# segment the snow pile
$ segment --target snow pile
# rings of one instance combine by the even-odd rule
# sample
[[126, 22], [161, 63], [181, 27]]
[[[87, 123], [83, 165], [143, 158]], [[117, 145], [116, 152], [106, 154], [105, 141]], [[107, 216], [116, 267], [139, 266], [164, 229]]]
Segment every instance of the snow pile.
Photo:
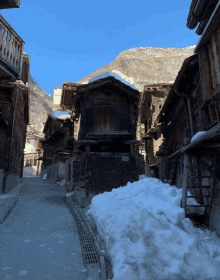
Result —
[[65, 186], [66, 182], [65, 178], [64, 180], [57, 182], [60, 186]]
[[[114, 280], [121, 280], [125, 279], [134, 280], [144, 280], [167, 279], [171, 280], [182, 279], [220, 279], [216, 277], [220, 274], [220, 241], [216, 235], [207, 230], [205, 231], [194, 227], [191, 221], [185, 217], [184, 210], [180, 207], [182, 190], [164, 183], [157, 179], [147, 177], [133, 183], [128, 182], [127, 186], [114, 189], [110, 192], [106, 192], [95, 196], [92, 200], [91, 207], [87, 214], [88, 218], [95, 222], [99, 233], [106, 245], [107, 254], [110, 258], [113, 266]], [[190, 203], [194, 200], [194, 204], [197, 204], [192, 197]]]
[[112, 76], [116, 78], [116, 79], [129, 86], [136, 90], [138, 90], [134, 84], [134, 82], [133, 78], [130, 78], [124, 75], [120, 72], [115, 70], [107, 72], [101, 74], [94, 77], [89, 80], [89, 83], [95, 81], [99, 79], [105, 78], [109, 76]]
[[75, 192], [73, 191], [71, 192], [66, 194], [66, 196], [70, 196], [70, 197], [74, 195]]
[[200, 131], [198, 132], [192, 137], [191, 142], [198, 140], [200, 138], [206, 134], [206, 131]]

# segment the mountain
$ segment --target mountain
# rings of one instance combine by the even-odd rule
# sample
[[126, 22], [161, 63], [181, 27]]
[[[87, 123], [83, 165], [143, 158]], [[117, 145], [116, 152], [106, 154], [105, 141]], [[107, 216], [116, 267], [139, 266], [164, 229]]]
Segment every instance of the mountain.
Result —
[[[168, 83], [174, 81], [182, 65], [183, 61], [194, 53], [195, 45], [183, 48], [161, 48], [143, 47], [126, 50], [120, 53], [114, 61], [98, 69], [94, 72], [88, 75], [77, 83], [87, 83], [97, 76], [109, 71], [112, 76], [117, 76], [131, 84], [134, 84], [139, 91], [142, 92], [146, 84], [163, 82]], [[27, 135], [36, 135], [43, 137], [42, 131], [48, 114], [52, 112], [53, 99], [52, 95], [48, 95], [38, 84], [33, 77], [29, 73], [29, 80], [28, 82], [30, 95], [29, 100], [29, 122], [30, 124], [27, 129]]]
[[28, 84], [29, 88], [29, 121], [30, 125], [28, 125], [27, 130], [27, 136], [30, 135], [36, 135], [41, 137], [45, 134], [42, 133], [45, 121], [46, 121], [48, 113], [52, 112], [53, 99], [52, 95], [48, 95], [38, 84], [34, 78], [29, 74]]
[[128, 82], [135, 85], [140, 92], [143, 92], [144, 86], [151, 83], [165, 83], [174, 82], [175, 79], [181, 67], [184, 60], [188, 57], [194, 54], [195, 45], [183, 48], [161, 48], [143, 47], [126, 50], [120, 53], [116, 59], [108, 64], [98, 69], [94, 72], [88, 75], [77, 83], [88, 83], [90, 79], [94, 77], [103, 73], [111, 71], [112, 73], [116, 74]]

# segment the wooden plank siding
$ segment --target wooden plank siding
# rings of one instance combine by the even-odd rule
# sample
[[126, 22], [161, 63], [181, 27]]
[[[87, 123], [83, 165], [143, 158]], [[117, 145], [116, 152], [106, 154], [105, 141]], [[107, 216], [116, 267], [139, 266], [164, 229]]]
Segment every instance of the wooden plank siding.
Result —
[[198, 54], [199, 66], [200, 70], [201, 88], [202, 98], [203, 102], [212, 98], [212, 90], [213, 92], [212, 83], [212, 79], [210, 74], [210, 70], [208, 54], [207, 47], [205, 46], [203, 46], [200, 50]]

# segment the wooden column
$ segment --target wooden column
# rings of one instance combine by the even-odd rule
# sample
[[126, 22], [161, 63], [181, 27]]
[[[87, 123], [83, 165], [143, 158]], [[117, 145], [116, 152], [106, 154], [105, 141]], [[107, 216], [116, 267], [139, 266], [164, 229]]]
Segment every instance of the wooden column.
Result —
[[201, 47], [198, 54], [199, 66], [200, 75], [201, 83], [202, 101], [204, 102], [212, 98], [212, 93], [213, 89], [212, 86], [211, 73], [209, 67], [208, 54], [206, 45], [202, 47]]
[[182, 208], [184, 208], [185, 210], [186, 204], [187, 189], [188, 177], [188, 154], [184, 153], [184, 167], [183, 178], [182, 193]]
[[215, 62], [212, 46], [211, 42], [210, 41], [207, 45], [209, 57], [210, 70], [212, 79], [212, 85], [213, 89], [215, 89], [217, 84], [217, 79], [215, 67]]

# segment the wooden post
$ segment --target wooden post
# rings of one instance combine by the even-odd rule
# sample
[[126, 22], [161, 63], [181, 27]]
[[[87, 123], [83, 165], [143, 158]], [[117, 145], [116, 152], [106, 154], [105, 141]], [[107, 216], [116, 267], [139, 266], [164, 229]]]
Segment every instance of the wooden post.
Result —
[[210, 67], [212, 79], [212, 83], [213, 89], [215, 89], [217, 84], [217, 80], [215, 68], [214, 54], [213, 53], [211, 42], [207, 44], [208, 51], [209, 55]]
[[198, 54], [199, 66], [200, 73], [201, 85], [202, 98], [203, 102], [212, 98], [212, 90], [213, 92], [212, 86], [211, 75], [209, 67], [208, 54], [206, 48], [206, 46], [202, 46], [204, 47], [201, 47]]
[[187, 188], [188, 180], [188, 154], [186, 153], [184, 153], [184, 164], [183, 179], [182, 194], [182, 208], [184, 208], [185, 210], [186, 204]]
[[220, 84], [220, 72], [219, 57], [218, 58], [219, 53], [219, 49], [216, 49], [220, 46], [217, 46], [216, 42], [217, 32], [217, 30], [213, 35], [211, 39], [211, 44], [213, 55], [214, 61], [214, 65], [216, 76], [216, 80], [217, 84]]
[[87, 154], [90, 153], [90, 145], [86, 144], [88, 145], [85, 145], [85, 151]]

